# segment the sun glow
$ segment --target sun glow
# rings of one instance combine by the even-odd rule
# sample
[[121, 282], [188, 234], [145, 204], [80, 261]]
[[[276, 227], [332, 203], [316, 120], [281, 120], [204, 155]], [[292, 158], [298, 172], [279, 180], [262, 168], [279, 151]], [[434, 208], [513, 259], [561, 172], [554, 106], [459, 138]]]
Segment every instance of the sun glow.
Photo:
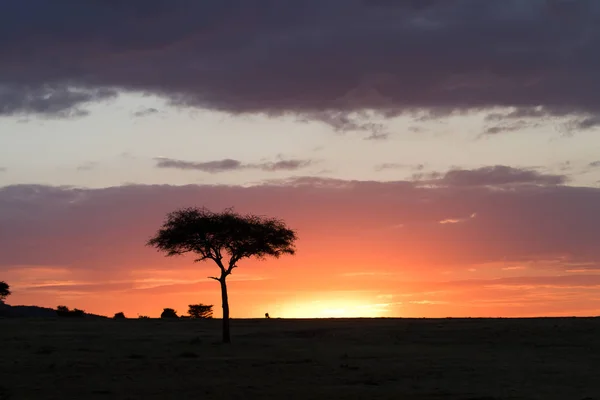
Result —
[[370, 304], [356, 300], [315, 300], [307, 302], [289, 303], [280, 309], [280, 316], [284, 318], [349, 318], [372, 317], [381, 317], [387, 315], [389, 311], [390, 304], [386, 303], [376, 304]]

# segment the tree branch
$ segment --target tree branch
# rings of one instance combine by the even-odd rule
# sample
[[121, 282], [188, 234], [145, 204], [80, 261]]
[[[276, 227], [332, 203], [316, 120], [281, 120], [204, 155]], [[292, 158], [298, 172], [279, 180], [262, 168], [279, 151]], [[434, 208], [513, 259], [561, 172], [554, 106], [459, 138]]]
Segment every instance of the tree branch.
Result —
[[207, 278], [212, 279], [213, 279], [217, 281], [220, 281], [220, 278], [210, 276]]
[[221, 260], [221, 259], [216, 258], [218, 259], [214, 259], [215, 263], [218, 265], [221, 270], [222, 273], [225, 273], [226, 271], [226, 270]]
[[230, 264], [226, 272], [228, 276], [230, 273], [231, 275], [232, 270], [235, 268], [237, 268], [237, 265], [233, 264], [234, 265]]

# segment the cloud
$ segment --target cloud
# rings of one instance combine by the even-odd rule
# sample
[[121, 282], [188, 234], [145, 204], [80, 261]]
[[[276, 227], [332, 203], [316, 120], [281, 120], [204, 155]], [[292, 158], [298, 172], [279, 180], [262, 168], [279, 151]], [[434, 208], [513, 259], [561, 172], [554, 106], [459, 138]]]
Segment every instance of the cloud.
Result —
[[393, 163], [384, 163], [376, 165], [374, 169], [377, 171], [381, 171], [391, 169], [407, 169], [415, 171], [421, 171], [425, 168], [425, 164], [413, 164]]
[[7, 170], [7, 168], [5, 167], [0, 167], [0, 173], [8, 171]]
[[476, 217], [476, 213], [472, 213], [471, 215], [465, 218], [449, 218], [439, 221], [439, 223], [443, 225], [448, 224], [455, 224], [467, 221]]
[[587, 165], [591, 168], [596, 168], [600, 167], [600, 160], [598, 161], [591, 162]]
[[243, 1], [193, 2], [184, 0], [78, 1], [21, 0], [0, 5], [0, 115], [31, 114], [62, 116], [84, 115], [86, 104], [113, 97], [120, 91], [159, 95], [173, 104], [234, 113], [293, 114], [328, 123], [341, 129], [372, 129], [371, 122], [349, 118], [367, 111], [385, 117], [425, 110], [436, 116], [478, 110], [515, 109], [513, 117], [566, 117], [575, 120], [575, 128], [584, 129], [598, 125], [600, 110], [600, 56], [596, 50], [600, 44], [600, 5], [597, 1], [491, 0], [479, 3], [471, 0], [426, 1], [296, 0], [282, 2], [265, 0]]
[[389, 137], [389, 133], [385, 132], [382, 132], [378, 130], [374, 130], [369, 136], [364, 139], [367, 140], [384, 140], [388, 138]]
[[529, 127], [538, 126], [539, 123], [530, 122], [523, 120], [515, 120], [517, 121], [512, 121], [487, 127], [484, 133], [488, 135], [493, 135], [508, 132], [513, 132], [521, 130]]
[[245, 168], [240, 161], [231, 159], [225, 159], [216, 161], [202, 162], [194, 162], [178, 160], [167, 158], [161, 158], [155, 158], [157, 168], [169, 168], [185, 170], [197, 170], [210, 173], [218, 173], [237, 170]]
[[227, 159], [205, 162], [193, 162], [160, 157], [155, 159], [157, 168], [169, 168], [185, 170], [196, 170], [211, 173], [218, 173], [249, 169], [257, 169], [268, 172], [287, 171], [297, 170], [311, 165], [314, 162], [310, 160], [301, 160], [297, 159], [281, 160], [274, 162], [269, 162], [253, 164], [243, 164], [240, 160]]
[[448, 186], [461, 186], [465, 187], [474, 186], [493, 186], [516, 185], [524, 184], [529, 185], [560, 185], [566, 183], [568, 179], [567, 175], [544, 174], [531, 169], [516, 168], [499, 165], [469, 170], [461, 169], [453, 169], [443, 174], [438, 172], [418, 174], [414, 175], [415, 180], [420, 181], [425, 184], [441, 185]]
[[[45, 117], [60, 118], [75, 118], [87, 116], [90, 112], [79, 107], [92, 103], [107, 100], [117, 97], [117, 91], [109, 88], [94, 88], [70, 87], [63, 84], [42, 84], [38, 87], [33, 87], [18, 85], [5, 81], [0, 77], [0, 115], [31, 114], [37, 114]], [[4, 69], [0, 60], [0, 72]]]
[[86, 162], [78, 166], [77, 169], [79, 171], [89, 171], [97, 167], [98, 163], [99, 162], [88, 161], [90, 162]]
[[277, 171], [288, 171], [297, 170], [311, 165], [314, 162], [310, 160], [302, 160], [295, 159], [291, 160], [282, 160], [275, 162], [271, 162], [259, 164], [249, 164], [248, 167], [251, 168], [257, 168], [266, 171], [274, 172]]
[[[152, 186], [130, 185], [101, 189], [90, 189], [21, 185], [0, 188], [0, 266], [31, 265], [58, 265], [69, 268], [99, 270], [147, 268], [177, 261], [165, 261], [156, 253], [143, 247], [144, 242], [160, 224], [165, 214], [175, 208], [193, 205], [204, 206], [217, 210], [232, 206], [241, 211], [281, 217], [298, 230], [301, 237], [298, 263], [312, 263], [328, 254], [334, 264], [331, 273], [347, 272], [344, 267], [351, 260], [354, 265], [371, 265], [375, 262], [388, 266], [387, 272], [401, 268], [432, 268], [453, 266], [463, 269], [470, 265], [493, 262], [524, 262], [534, 260], [556, 260], [556, 268], [571, 269], [582, 263], [600, 264], [600, 189], [550, 185], [519, 185], [510, 190], [499, 190], [482, 185], [419, 187], [410, 182], [360, 182], [306, 177], [248, 187], [199, 185], [178, 186], [158, 185]], [[442, 220], [463, 218], [477, 213], [466, 223], [439, 224]], [[407, 251], [391, 252], [390, 243], [406, 243]], [[403, 224], [403, 229], [389, 229], [390, 221]], [[365, 254], [366, 245], [372, 250]]]
[[155, 108], [145, 108], [141, 110], [139, 110], [133, 113], [133, 116], [138, 117], [143, 117], [159, 113], [159, 110]]

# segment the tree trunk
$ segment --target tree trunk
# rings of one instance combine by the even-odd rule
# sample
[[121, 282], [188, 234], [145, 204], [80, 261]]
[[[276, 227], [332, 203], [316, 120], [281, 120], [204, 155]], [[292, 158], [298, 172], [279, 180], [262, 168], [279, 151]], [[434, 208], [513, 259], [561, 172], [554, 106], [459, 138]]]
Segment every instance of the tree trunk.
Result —
[[223, 276], [220, 280], [221, 287], [223, 315], [222, 320], [222, 337], [223, 343], [230, 343], [231, 341], [230, 337], [229, 320], [229, 309], [227, 289], [225, 277]]

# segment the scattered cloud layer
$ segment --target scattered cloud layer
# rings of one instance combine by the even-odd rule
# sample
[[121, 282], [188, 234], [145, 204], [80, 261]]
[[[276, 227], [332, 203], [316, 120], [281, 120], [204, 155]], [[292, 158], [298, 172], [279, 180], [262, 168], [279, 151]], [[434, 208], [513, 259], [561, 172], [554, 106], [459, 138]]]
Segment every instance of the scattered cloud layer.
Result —
[[[590, 129], [600, 122], [600, 53], [600, 5], [597, 1], [499, 0], [389, 1], [343, 0], [242, 1], [192, 2], [185, 0], [134, 0], [125, 2], [24, 0], [0, 4], [0, 115], [35, 114], [60, 117], [85, 115], [87, 104], [112, 98], [122, 91], [149, 93], [167, 98], [172, 104], [236, 113], [292, 114], [326, 122], [341, 130], [367, 130], [380, 129], [361, 116], [367, 111], [383, 117], [426, 111], [433, 117], [455, 112], [510, 109], [499, 117], [503, 121], [515, 121], [489, 128], [489, 133], [519, 129], [521, 119], [569, 117], [575, 129]], [[384, 131], [370, 138], [384, 138]]]
[[155, 108], [151, 107], [150, 108], [146, 108], [133, 112], [133, 116], [138, 117], [143, 117], [159, 113], [159, 110]]
[[[217, 209], [233, 206], [242, 210], [283, 217], [300, 230], [303, 243], [329, 247], [343, 246], [349, 256], [364, 251], [357, 243], [366, 240], [374, 251], [381, 250], [390, 257], [390, 249], [384, 250], [383, 243], [410, 243], [409, 250], [396, 252], [387, 264], [402, 265], [465, 265], [506, 260], [518, 261], [540, 258], [547, 259], [565, 257], [564, 262], [600, 262], [600, 251], [597, 244], [600, 239], [600, 189], [537, 184], [537, 180], [515, 186], [510, 190], [497, 190], [478, 177], [468, 184], [461, 180], [454, 186], [421, 187], [411, 182], [359, 182], [307, 177], [249, 187], [223, 186], [124, 186], [102, 189], [82, 189], [25, 185], [0, 188], [0, 265], [21, 265], [40, 264], [79, 265], [84, 268], [105, 263], [116, 267], [128, 262], [138, 265], [142, 242], [156, 227], [166, 212], [177, 206], [197, 205]], [[439, 223], [463, 218], [465, 223]], [[403, 228], [390, 230], [391, 226], [400, 224]], [[494, 176], [490, 182], [499, 182]]]
[[301, 169], [311, 165], [315, 161], [309, 160], [292, 159], [286, 160], [281, 160], [273, 162], [253, 163], [245, 164], [238, 160], [228, 159], [204, 162], [193, 162], [160, 157], [155, 159], [157, 168], [168, 168], [186, 170], [196, 170], [209, 173], [219, 173], [250, 169], [256, 169], [268, 172], [288, 171], [292, 171]]
[[468, 170], [464, 169], [452, 169], [445, 173], [435, 172], [413, 174], [413, 178], [423, 184], [428, 184], [458, 187], [493, 186], [532, 185], [561, 185], [567, 183], [569, 179], [567, 175], [545, 174], [532, 169], [515, 168], [501, 165], [497, 165]]

